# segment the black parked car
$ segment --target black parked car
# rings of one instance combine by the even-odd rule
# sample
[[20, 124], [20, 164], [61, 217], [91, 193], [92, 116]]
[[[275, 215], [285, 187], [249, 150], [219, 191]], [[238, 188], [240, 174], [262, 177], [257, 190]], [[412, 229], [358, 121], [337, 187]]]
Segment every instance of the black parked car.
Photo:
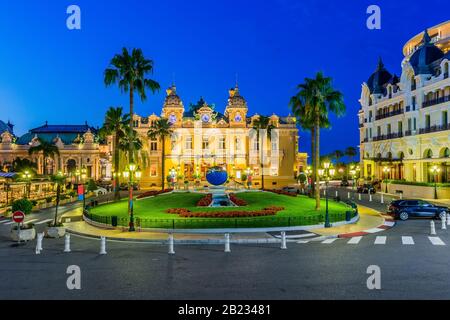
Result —
[[368, 194], [370, 191], [370, 194], [375, 194], [376, 192], [376, 190], [374, 186], [370, 184], [364, 184], [357, 187], [357, 192], [359, 193]]
[[445, 215], [449, 213], [449, 208], [444, 206], [438, 206], [423, 200], [394, 200], [388, 207], [388, 214], [392, 215], [397, 219], [403, 220], [403, 221], [407, 220], [411, 217], [426, 217], [440, 219]]
[[[128, 184], [122, 183], [121, 183], [119, 187], [119, 190], [122, 191], [128, 191], [129, 189]], [[133, 189], [134, 191], [138, 191], [140, 189], [138, 184], [133, 184]]]

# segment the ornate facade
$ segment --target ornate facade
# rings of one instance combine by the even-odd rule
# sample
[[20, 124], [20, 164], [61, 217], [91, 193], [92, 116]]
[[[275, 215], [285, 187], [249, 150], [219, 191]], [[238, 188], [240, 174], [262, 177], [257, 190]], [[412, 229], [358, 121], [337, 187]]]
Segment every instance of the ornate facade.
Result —
[[[55, 174], [60, 171], [70, 176], [78, 170], [85, 168], [87, 172], [88, 179], [100, 180], [106, 178], [111, 177], [110, 155], [108, 146], [102, 146], [98, 141], [96, 129], [87, 125], [49, 125], [47, 122], [44, 126], [30, 130], [29, 132], [22, 136], [18, 137], [14, 134], [12, 125], [9, 124], [8, 129], [0, 133], [0, 165], [4, 171], [11, 171], [13, 162], [17, 158], [28, 159], [37, 164], [37, 173], [41, 175]], [[59, 154], [52, 158], [50, 157], [44, 159], [43, 153], [39, 154], [29, 155], [28, 149], [39, 144], [39, 139], [55, 144], [59, 150]]]
[[422, 182], [433, 182], [434, 176], [429, 170], [436, 165], [441, 169], [436, 179], [440, 182], [450, 182], [450, 121], [449, 117], [450, 105], [450, 79], [449, 75], [450, 53], [450, 20], [413, 37], [404, 47], [401, 77], [391, 74], [380, 61], [376, 70], [362, 87], [359, 116], [361, 159], [364, 170], [364, 176], [379, 179], [395, 179]]

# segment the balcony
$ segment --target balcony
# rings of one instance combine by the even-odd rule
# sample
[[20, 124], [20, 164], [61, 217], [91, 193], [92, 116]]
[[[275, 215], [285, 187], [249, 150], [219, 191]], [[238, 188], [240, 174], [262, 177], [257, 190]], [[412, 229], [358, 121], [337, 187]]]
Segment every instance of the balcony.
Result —
[[419, 129], [419, 134], [425, 134], [430, 133], [443, 131], [450, 130], [450, 124], [445, 124], [441, 125], [436, 125], [425, 128]]
[[387, 113], [376, 115], [376, 116], [375, 120], [379, 120], [394, 116], [399, 115], [404, 113], [404, 109], [402, 107], [401, 109], [395, 110]]
[[449, 95], [438, 98], [426, 101], [422, 104], [422, 107], [425, 108], [435, 105], [443, 103], [450, 101], [450, 95]]
[[392, 133], [384, 135], [380, 135], [380, 136], [373, 137], [373, 141], [380, 141], [393, 139], [400, 138], [404, 137], [402, 132], [397, 132], [399, 133]]
[[405, 132], [405, 136], [412, 136], [412, 130], [408, 130], [406, 131]]

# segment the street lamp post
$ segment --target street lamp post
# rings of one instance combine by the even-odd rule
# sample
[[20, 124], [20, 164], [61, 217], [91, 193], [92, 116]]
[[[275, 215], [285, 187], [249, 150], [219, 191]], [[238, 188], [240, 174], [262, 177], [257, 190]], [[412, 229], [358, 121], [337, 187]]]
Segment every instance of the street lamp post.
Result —
[[[86, 186], [87, 170], [84, 166], [81, 170], [81, 175], [83, 190], [83, 214], [85, 209], [86, 211]], [[80, 174], [79, 175], [80, 177]]]
[[388, 175], [391, 170], [390, 168], [385, 166], [383, 169], [385, 181], [385, 191], [386, 195], [388, 193], [388, 189], [387, 182]]
[[129, 221], [129, 232], [135, 232], [134, 215], [133, 197], [134, 177], [139, 180], [141, 178], [142, 174], [141, 172], [135, 164], [129, 164], [128, 168], [123, 173], [124, 178], [128, 178], [129, 180], [129, 199], [128, 203]]
[[323, 164], [324, 168], [325, 169], [319, 169], [319, 175], [325, 178], [325, 188], [326, 206], [325, 227], [326, 228], [330, 228], [331, 226], [330, 220], [329, 217], [328, 194], [328, 185], [331, 177], [335, 175], [335, 169], [331, 168], [330, 169], [331, 164], [330, 162], [326, 162]]
[[25, 171], [22, 175], [22, 177], [26, 183], [25, 190], [25, 198], [27, 198], [27, 200], [30, 196], [31, 182], [32, 175], [29, 171]]
[[433, 175], [434, 185], [434, 199], [438, 199], [437, 190], [437, 176], [440, 172], [441, 171], [440, 168], [436, 165], [434, 165], [430, 170], [430, 171]]

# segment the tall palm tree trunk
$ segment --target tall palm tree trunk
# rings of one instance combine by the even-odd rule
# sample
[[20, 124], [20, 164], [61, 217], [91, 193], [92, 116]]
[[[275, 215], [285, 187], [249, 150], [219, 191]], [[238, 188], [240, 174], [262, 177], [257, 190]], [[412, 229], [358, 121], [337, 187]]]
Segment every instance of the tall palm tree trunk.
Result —
[[311, 156], [312, 172], [313, 172], [311, 175], [311, 196], [315, 194], [315, 188], [316, 190], [315, 183], [315, 173], [317, 169], [316, 165], [315, 152], [315, 129], [313, 126], [311, 129]]
[[[60, 199], [61, 186], [58, 182], [57, 187], [56, 204], [55, 210], [54, 225], [56, 228], [57, 224], [58, 210]], [[84, 211], [83, 213], [84, 216]], [[82, 209], [84, 210], [84, 208]]]
[[[134, 118], [134, 86], [132, 82], [130, 85], [130, 130], [133, 130]], [[129, 162], [132, 163], [133, 161], [133, 139], [129, 139]]]
[[[263, 191], [264, 189], [264, 156], [263, 147], [264, 149], [263, 141], [260, 141], [261, 160], [260, 166], [261, 168], [261, 187]], [[262, 138], [261, 140], [263, 140]], [[259, 138], [258, 139], [259, 141]]]
[[161, 173], [162, 189], [164, 192], [165, 188], [165, 137], [163, 137], [161, 138], [162, 142], [162, 156]]
[[315, 152], [314, 157], [315, 155], [315, 161], [316, 169], [314, 173], [316, 178], [316, 187], [315, 192], [316, 206], [316, 210], [320, 210], [320, 179], [318, 170], [320, 165], [320, 118], [318, 112], [316, 113], [315, 126]]
[[120, 185], [119, 174], [120, 167], [119, 164], [119, 155], [120, 157], [119, 150], [120, 136], [116, 133], [115, 135], [114, 148], [114, 162], [115, 178], [114, 176], [115, 181], [114, 196], [114, 200], [120, 200], [120, 196], [119, 183]]

